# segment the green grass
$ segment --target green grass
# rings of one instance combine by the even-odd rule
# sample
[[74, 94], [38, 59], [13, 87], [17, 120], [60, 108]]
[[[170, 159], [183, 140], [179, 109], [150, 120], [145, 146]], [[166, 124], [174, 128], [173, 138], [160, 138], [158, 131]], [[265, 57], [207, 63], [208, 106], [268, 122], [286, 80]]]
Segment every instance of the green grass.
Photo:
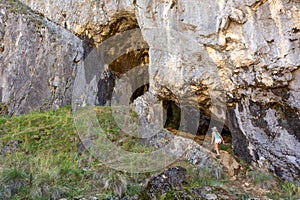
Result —
[[219, 149], [222, 150], [226, 151], [227, 152], [232, 155], [234, 155], [233, 149], [230, 143], [226, 143], [224, 144], [220, 144]]
[[[7, 117], [0, 117], [0, 152], [9, 142], [16, 141], [20, 141], [18, 148], [12, 148], [3, 155], [0, 155], [0, 199], [53, 199], [66, 198], [70, 199], [76, 197], [96, 196], [100, 199], [107, 198], [114, 196], [122, 196], [126, 195], [131, 196], [139, 195], [141, 197], [147, 181], [146, 180], [154, 174], [148, 173], [140, 174], [119, 172], [108, 168], [102, 163], [98, 161], [87, 151], [79, 151], [78, 148], [81, 143], [74, 124], [71, 108], [68, 106], [55, 110], [51, 110], [42, 112], [36, 111], [26, 115]], [[187, 192], [191, 188], [202, 188], [209, 186], [217, 190], [229, 191], [234, 196], [245, 198], [250, 195], [241, 190], [237, 191], [231, 191], [230, 186], [233, 182], [227, 176], [223, 171], [221, 166], [213, 166], [201, 168], [192, 165], [185, 161], [182, 163], [173, 163], [187, 169], [187, 182], [182, 189]], [[108, 138], [115, 144], [127, 151], [138, 152], [149, 152], [155, 150], [141, 144], [138, 138], [124, 133], [118, 124], [118, 119], [114, 116], [110, 107], [97, 107], [94, 109], [98, 121], [107, 138]], [[248, 172], [246, 178], [259, 187], [271, 190], [267, 195], [273, 199], [285, 199], [294, 200], [299, 194], [299, 187], [290, 182], [284, 182], [280, 181], [272, 175], [264, 172], [251, 170], [248, 168]], [[166, 194], [161, 195], [161, 199], [169, 199], [182, 194], [180, 190], [173, 190]], [[129, 117], [125, 120], [130, 120], [131, 124], [135, 124], [136, 113], [130, 112]], [[229, 147], [223, 147], [229, 149]]]
[[277, 185], [278, 179], [272, 174], [265, 171], [255, 170], [249, 170], [247, 174], [248, 177], [253, 184], [258, 186], [261, 188], [270, 190], [268, 189], [271, 189], [277, 187]]
[[[8, 142], [15, 141], [21, 141], [16, 150], [8, 151], [4, 156], [0, 156], [0, 198], [9, 199], [34, 199], [38, 198], [43, 199], [69, 197], [76, 197], [92, 191], [96, 193], [104, 196], [108, 194], [120, 195], [125, 193], [128, 184], [131, 184], [130, 175], [119, 173], [105, 167], [87, 152], [79, 153], [78, 148], [80, 142], [74, 124], [70, 107], [64, 107], [64, 108], [42, 112], [36, 111], [25, 115], [9, 117], [0, 117], [0, 151]], [[95, 110], [102, 127], [106, 132], [107, 136], [112, 140], [123, 140], [121, 147], [132, 151], [143, 152], [150, 151], [138, 142], [136, 138], [125, 136], [121, 136], [120, 129], [116, 125], [112, 116], [110, 108], [102, 107]]]
[[249, 170], [247, 174], [248, 177], [252, 183], [259, 187], [271, 191], [267, 193], [268, 197], [275, 200], [277, 199], [294, 200], [298, 200], [300, 196], [300, 187], [296, 185], [297, 184], [290, 181], [280, 181], [279, 179], [269, 172], [258, 170]]
[[189, 188], [202, 188], [206, 186], [210, 186], [214, 188], [216, 187], [219, 188], [226, 190], [229, 188], [226, 184], [230, 183], [230, 181], [228, 177], [219, 166], [215, 166], [213, 167], [204, 167], [192, 168], [188, 168], [187, 173], [188, 178], [189, 176], [189, 182], [187, 186]]
[[135, 112], [129, 111], [129, 116], [127, 116], [125, 120], [123, 116], [126, 116], [126, 113], [122, 115], [121, 114], [119, 118], [119, 115], [112, 113], [114, 112], [118, 112], [118, 111], [122, 112], [121, 108], [116, 108], [112, 111], [111, 107], [96, 107], [95, 109], [98, 120], [101, 125], [101, 129], [105, 131], [106, 135], [106, 137], [116, 144], [121, 148], [124, 150], [132, 152], [141, 153], [147, 153], [152, 151], [156, 149], [149, 147], [144, 146], [140, 143], [140, 139], [133, 134], [128, 134], [122, 129], [124, 124], [122, 123], [126, 120], [126, 124], [130, 124], [132, 126], [130, 127], [124, 126], [126, 127], [128, 131], [132, 131], [136, 130], [134, 126], [137, 125], [137, 115]]
[[46, 198], [63, 196], [68, 195], [72, 195], [77, 193], [76, 184], [80, 185], [84, 175], [82, 169], [78, 168], [75, 164], [81, 161], [76, 157], [77, 148], [79, 140], [75, 131], [71, 116], [70, 108], [66, 107], [61, 109], [44, 112], [36, 112], [26, 115], [10, 117], [4, 117], [0, 118], [0, 133], [2, 146], [11, 141], [22, 141], [16, 151], [8, 152], [3, 156], [0, 157], [0, 172], [2, 176], [0, 187], [12, 198], [17, 197], [27, 198], [42, 197]]
[[282, 192], [281, 195], [282, 198], [289, 200], [299, 200], [300, 196], [300, 187], [295, 184], [295, 183], [287, 181], [286, 181], [280, 185], [280, 188]]

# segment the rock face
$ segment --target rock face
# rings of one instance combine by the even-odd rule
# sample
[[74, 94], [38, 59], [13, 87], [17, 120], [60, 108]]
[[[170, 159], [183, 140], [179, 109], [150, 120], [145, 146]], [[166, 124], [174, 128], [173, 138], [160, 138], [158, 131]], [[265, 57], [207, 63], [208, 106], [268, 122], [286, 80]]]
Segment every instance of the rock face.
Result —
[[64, 29], [34, 13], [26, 7], [15, 1], [8, 1], [0, 0], [1, 7], [0, 14], [0, 50], [0, 91], [1, 103], [6, 105], [8, 114], [20, 114], [29, 112], [36, 109], [56, 108], [71, 103], [72, 86], [75, 72], [83, 55], [82, 43], [80, 39]]
[[181, 167], [175, 167], [167, 170], [163, 173], [155, 177], [149, 182], [145, 192], [148, 197], [148, 199], [157, 199], [155, 195], [159, 194], [163, 194], [168, 192], [176, 188], [178, 189], [182, 187], [182, 186], [185, 182], [186, 176], [186, 169], [185, 169]]
[[[296, 1], [176, 1], [157, 1], [137, 0], [137, 17], [146, 41], [150, 47], [150, 92], [159, 99], [172, 100], [184, 106], [192, 104], [211, 118], [223, 122], [231, 129], [234, 151], [238, 156], [250, 162], [254, 160], [262, 166], [266, 166], [282, 178], [294, 179], [299, 181], [300, 154], [296, 147], [300, 145], [299, 135], [300, 121], [299, 105], [300, 107], [299, 90], [300, 44], [300, 3]], [[161, 27], [159, 31], [152, 31], [153, 27]]]
[[[200, 123], [193, 119], [211, 119], [211, 126], [216, 124], [220, 130], [223, 123], [230, 129], [232, 136], [232, 143], [236, 155], [250, 162], [255, 161], [262, 167], [267, 167], [282, 178], [300, 181], [300, 154], [297, 148], [300, 144], [300, 22], [300, 2], [296, 0], [229, 0], [223, 1], [197, 0], [134, 0], [72, 1], [62, 0], [58, 1], [20, 0], [35, 11], [44, 15], [47, 19], [31, 14], [34, 19], [18, 12], [8, 12], [9, 1], [2, 1], [1, 5], [0, 60], [1, 64], [0, 77], [2, 103], [6, 103], [11, 114], [27, 112], [32, 108], [61, 106], [70, 102], [70, 91], [72, 87], [72, 72], [82, 64], [81, 58], [86, 56], [91, 49], [117, 33], [133, 28], [140, 28], [144, 39], [149, 46], [149, 91], [145, 97], [139, 97], [140, 105], [162, 105], [164, 101], [171, 101], [179, 105], [184, 125], [197, 132]], [[96, 97], [102, 82], [85, 80], [86, 88], [92, 88], [92, 99]], [[140, 116], [142, 121], [151, 121], [152, 114]], [[149, 95], [156, 99], [156, 103], [147, 103]], [[89, 95], [81, 101], [87, 101]], [[69, 32], [81, 37], [79, 39]], [[81, 39], [85, 44], [81, 45]]]
[[[97, 1], [93, 0], [81, 1], [57, 0], [53, 1], [27, 0], [21, 0], [19, 1], [27, 5], [35, 11], [43, 14], [52, 21], [76, 34], [76, 35], [85, 36], [90, 40], [93, 45], [97, 45], [105, 39], [113, 35], [120, 30], [125, 30], [129, 23], [137, 20], [134, 16], [134, 8], [132, 1], [124, 0], [105, 0]], [[125, 21], [129, 22], [124, 27]]]

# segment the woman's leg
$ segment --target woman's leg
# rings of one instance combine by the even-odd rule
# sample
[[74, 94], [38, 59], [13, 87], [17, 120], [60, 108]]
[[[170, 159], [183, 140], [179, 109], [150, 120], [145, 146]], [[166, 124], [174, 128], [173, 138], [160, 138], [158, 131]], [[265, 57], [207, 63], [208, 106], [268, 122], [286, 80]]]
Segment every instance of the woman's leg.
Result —
[[215, 143], [214, 147], [215, 145], [215, 149], [217, 153], [217, 155], [220, 155], [218, 145], [218, 143]]

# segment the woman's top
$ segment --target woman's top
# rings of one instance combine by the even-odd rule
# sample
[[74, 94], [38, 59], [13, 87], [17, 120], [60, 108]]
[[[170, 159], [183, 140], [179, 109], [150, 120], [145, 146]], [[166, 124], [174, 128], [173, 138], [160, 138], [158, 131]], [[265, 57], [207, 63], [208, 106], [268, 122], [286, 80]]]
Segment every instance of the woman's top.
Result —
[[215, 131], [213, 132], [215, 140], [221, 140], [220, 133], [219, 135], [218, 131]]

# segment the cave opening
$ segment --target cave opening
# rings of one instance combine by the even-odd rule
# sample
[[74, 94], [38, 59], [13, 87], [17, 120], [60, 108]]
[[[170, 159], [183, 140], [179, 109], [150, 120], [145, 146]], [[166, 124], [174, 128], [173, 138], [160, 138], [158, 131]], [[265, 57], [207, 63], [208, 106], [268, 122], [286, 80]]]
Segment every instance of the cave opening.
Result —
[[145, 84], [136, 89], [131, 96], [130, 101], [130, 103], [133, 103], [135, 99], [136, 99], [146, 93], [149, 89], [149, 83]]
[[[114, 89], [118, 80], [124, 75], [131, 70], [138, 66], [147, 66], [149, 63], [149, 48], [143, 48], [132, 50], [130, 50], [130, 46], [136, 46], [135, 41], [132, 41], [129, 37], [128, 41], [121, 41], [125, 44], [118, 44], [114, 51], [117, 51], [121, 49], [127, 49], [125, 53], [117, 58], [113, 62], [108, 65], [108, 69], [102, 73], [100, 78], [97, 84], [98, 89], [96, 97], [96, 105], [105, 106], [111, 105], [111, 101]], [[101, 39], [107, 39], [115, 35], [118, 37], [118, 35], [126, 31], [131, 30], [138, 29], [139, 27], [138, 23], [134, 15], [130, 15], [126, 16], [124, 15], [107, 25], [107, 27], [103, 27], [103, 31], [109, 34]], [[137, 82], [141, 82], [141, 76], [144, 76], [142, 82], [143, 82], [142, 86], [137, 87], [132, 93], [129, 103], [132, 103], [134, 100], [148, 91], [149, 87], [148, 80], [149, 82], [149, 76], [148, 72], [137, 75], [139, 79]], [[133, 84], [134, 84], [135, 80], [132, 80]], [[130, 87], [135, 87], [135, 85]]]
[[[115, 85], [118, 79], [134, 68], [138, 66], [146, 66], [149, 62], [149, 55], [148, 53], [149, 49], [142, 49], [138, 50], [132, 51], [121, 56], [109, 65], [109, 70], [103, 73], [102, 76], [98, 82], [98, 88], [96, 105], [100, 105], [102, 106], [106, 105], [110, 105], [110, 103]], [[149, 83], [148, 85], [149, 76], [148, 72], [144, 72], [142, 78], [139, 73], [138, 81], [132, 80], [133, 83], [141, 82], [141, 78], [144, 84], [133, 91], [129, 103], [131, 103], [137, 98], [142, 95], [149, 90]], [[136, 78], [138, 77], [133, 77]]]
[[[211, 124], [212, 124], [217, 127], [220, 133], [221, 131], [222, 136], [227, 144], [232, 144], [232, 137], [230, 129], [226, 126], [226, 124], [221, 123], [220, 120], [216, 119], [205, 114], [205, 113], [198, 110], [196, 111], [200, 114], [199, 115], [198, 119], [195, 120], [187, 118], [182, 117], [182, 110], [179, 104], [175, 103], [174, 101], [168, 100], [163, 100], [164, 116], [164, 128], [165, 128], [172, 131], [186, 131], [187, 133], [186, 135], [192, 134], [195, 135], [195, 139], [199, 140], [204, 140], [204, 136], [208, 133], [211, 133], [211, 130], [209, 130]], [[192, 122], [198, 122], [197, 126], [197, 130], [194, 132], [189, 132], [189, 127], [185, 127], [181, 125], [186, 124], [189, 126], [193, 126]], [[195, 113], [195, 109], [189, 108], [187, 114], [191, 113], [192, 116], [194, 111]], [[186, 120], [187, 122], [182, 123], [181, 119], [182, 120]]]
[[[110, 103], [115, 85], [117, 80], [123, 75], [134, 68], [138, 66], [146, 66], [149, 62], [149, 55], [148, 53], [149, 49], [139, 49], [141, 50], [132, 51], [125, 54], [120, 57], [109, 65], [109, 70], [104, 73], [98, 82], [97, 103], [95, 104], [103, 106], [106, 105], [110, 105]], [[148, 81], [149, 79], [149, 75], [147, 71], [143, 73], [143, 77], [138, 77], [144, 79], [139, 81], [132, 80], [133, 83], [142, 81], [144, 84], [133, 91], [130, 99], [129, 103], [131, 103], [137, 98], [142, 95], [149, 90], [149, 85]]]
[[164, 117], [163, 118], [165, 122], [164, 127], [164, 128], [169, 129], [173, 129], [178, 130], [180, 126], [181, 116], [181, 111], [180, 106], [173, 101], [169, 100], [164, 100], [163, 103], [163, 107], [165, 111], [164, 113]]

